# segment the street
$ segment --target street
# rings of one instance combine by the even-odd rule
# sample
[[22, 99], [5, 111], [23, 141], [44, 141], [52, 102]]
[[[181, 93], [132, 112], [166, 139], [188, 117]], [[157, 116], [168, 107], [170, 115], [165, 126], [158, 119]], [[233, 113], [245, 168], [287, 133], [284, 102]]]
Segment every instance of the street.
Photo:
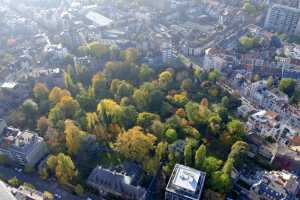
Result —
[[17, 177], [20, 181], [32, 184], [37, 190], [42, 192], [47, 191], [51, 192], [53, 195], [57, 194], [61, 195], [61, 199], [66, 200], [82, 200], [86, 198], [81, 198], [70, 193], [65, 190], [59, 185], [55, 182], [51, 182], [47, 180], [42, 180], [40, 177], [33, 173], [34, 174], [26, 174], [22, 172], [18, 172], [12, 168], [8, 168], [3, 166], [0, 166], [0, 179], [4, 180], [8, 180], [14, 177]]

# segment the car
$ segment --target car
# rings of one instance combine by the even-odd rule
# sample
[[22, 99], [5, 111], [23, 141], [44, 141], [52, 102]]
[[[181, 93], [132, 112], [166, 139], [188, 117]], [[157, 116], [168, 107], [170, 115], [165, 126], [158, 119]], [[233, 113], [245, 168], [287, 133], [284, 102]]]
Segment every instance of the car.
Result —
[[14, 170], [20, 173], [23, 171], [21, 168], [14, 168]]
[[62, 198], [61, 195], [60, 195], [56, 193], [54, 195], [55, 198], [60, 199]]
[[57, 180], [53, 177], [49, 178], [49, 181], [55, 182]]

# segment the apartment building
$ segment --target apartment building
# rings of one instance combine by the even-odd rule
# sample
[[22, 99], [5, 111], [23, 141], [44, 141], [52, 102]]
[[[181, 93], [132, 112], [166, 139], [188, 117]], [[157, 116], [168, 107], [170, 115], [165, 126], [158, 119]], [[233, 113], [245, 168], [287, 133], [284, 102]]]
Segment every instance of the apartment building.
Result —
[[281, 32], [285, 33], [289, 35], [295, 35], [299, 33], [300, 27], [299, 18], [300, 20], [300, 9], [298, 8], [290, 7], [283, 5], [277, 4], [273, 4], [269, 9], [265, 22], [265, 28], [266, 28], [272, 31]]

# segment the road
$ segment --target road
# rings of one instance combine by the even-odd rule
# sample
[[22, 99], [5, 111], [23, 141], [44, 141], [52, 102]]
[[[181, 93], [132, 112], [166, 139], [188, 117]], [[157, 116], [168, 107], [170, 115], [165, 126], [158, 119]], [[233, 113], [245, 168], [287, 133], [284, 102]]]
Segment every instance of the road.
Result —
[[37, 190], [42, 192], [47, 191], [51, 192], [53, 194], [57, 194], [61, 195], [63, 200], [82, 200], [86, 198], [81, 198], [70, 193], [65, 190], [57, 183], [46, 180], [42, 180], [38, 175], [34, 174], [27, 174], [20, 172], [15, 171], [13, 168], [9, 168], [2, 166], [0, 166], [0, 177], [2, 180], [6, 180], [6, 181], [14, 177], [16, 177], [23, 182], [29, 183], [33, 185]]

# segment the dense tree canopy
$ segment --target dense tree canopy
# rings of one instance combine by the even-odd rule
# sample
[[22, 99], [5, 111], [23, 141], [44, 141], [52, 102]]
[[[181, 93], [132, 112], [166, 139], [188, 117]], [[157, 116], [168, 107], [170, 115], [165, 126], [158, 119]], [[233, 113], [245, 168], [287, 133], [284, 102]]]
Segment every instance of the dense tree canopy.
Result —
[[151, 134], [144, 133], [141, 127], [132, 127], [134, 128], [130, 129], [126, 132], [119, 134], [119, 135], [115, 144], [115, 147], [117, 151], [125, 157], [131, 160], [143, 161], [149, 157], [150, 150], [154, 149], [154, 144], [156, 140], [155, 136]]
[[[164, 177], [168, 177], [176, 163], [184, 164], [207, 172], [207, 186], [213, 190], [225, 194], [231, 186], [230, 171], [243, 161], [247, 146], [243, 141], [245, 130], [243, 123], [235, 118], [235, 111], [242, 104], [238, 94], [230, 94], [223, 90], [217, 83], [220, 78], [220, 74], [217, 70], [206, 71], [198, 69], [194, 70], [178, 65], [171, 68], [155, 67], [140, 63], [141, 59], [140, 54], [136, 49], [131, 48], [124, 50], [114, 49], [98, 42], [93, 42], [79, 48], [78, 54], [89, 57], [100, 66], [89, 67], [71, 64], [65, 67], [65, 86], [61, 88], [57, 87], [49, 88], [40, 82], [33, 87], [33, 95], [27, 100], [10, 116], [12, 123], [23, 128], [37, 129], [49, 147], [51, 154], [47, 162], [47, 169], [42, 169], [40, 173], [44, 179], [54, 174], [62, 184], [72, 184], [76, 194], [82, 194], [83, 180], [96, 165], [102, 165], [106, 167], [117, 166], [125, 159], [131, 160], [141, 164], [148, 175], [155, 175], [161, 163], [163, 169]], [[290, 92], [290, 84], [282, 82], [282, 91]], [[245, 45], [249, 43], [246, 38]]]

